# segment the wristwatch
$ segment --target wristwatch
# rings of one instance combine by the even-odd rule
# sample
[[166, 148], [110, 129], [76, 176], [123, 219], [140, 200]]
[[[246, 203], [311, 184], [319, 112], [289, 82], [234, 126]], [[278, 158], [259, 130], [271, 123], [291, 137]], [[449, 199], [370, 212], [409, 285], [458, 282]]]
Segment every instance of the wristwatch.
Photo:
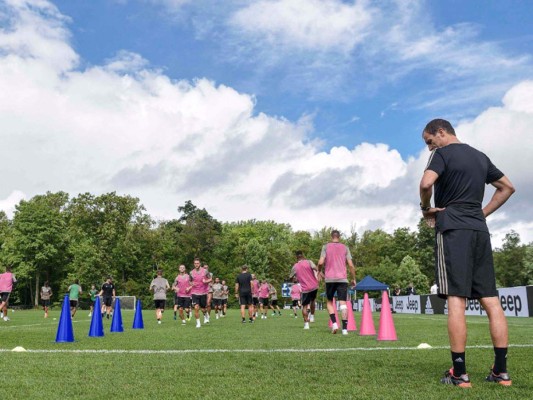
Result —
[[420, 204], [420, 207], [421, 211], [425, 212], [430, 210], [431, 206], [423, 206], [421, 202]]

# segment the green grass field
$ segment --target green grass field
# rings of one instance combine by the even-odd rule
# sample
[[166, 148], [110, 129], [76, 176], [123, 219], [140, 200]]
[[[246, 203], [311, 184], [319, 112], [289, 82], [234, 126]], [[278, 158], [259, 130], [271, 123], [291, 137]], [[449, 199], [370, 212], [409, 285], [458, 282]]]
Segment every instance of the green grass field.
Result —
[[[237, 311], [231, 310], [226, 318], [217, 320], [212, 316], [210, 324], [196, 330], [192, 320], [185, 327], [172, 319], [172, 312], [166, 311], [162, 325], [157, 325], [152, 311], [144, 311], [145, 330], [132, 330], [133, 311], [122, 311], [125, 333], [109, 333], [110, 321], [104, 320], [105, 338], [91, 338], [87, 337], [90, 321], [85, 310], [79, 311], [74, 321], [75, 343], [54, 343], [60, 313], [56, 309], [46, 321], [40, 311], [20, 311], [10, 313], [10, 322], [0, 321], [0, 353], [2, 372], [0, 399], [44, 398], [49, 399], [252, 399], [482, 399], [533, 399], [533, 318], [509, 318], [510, 336], [509, 370], [513, 379], [513, 387], [503, 387], [483, 381], [493, 360], [486, 317], [468, 317], [469, 347], [467, 351], [467, 366], [474, 387], [468, 390], [441, 385], [438, 379], [450, 365], [445, 316], [407, 315], [393, 315], [399, 341], [378, 343], [374, 337], [361, 337], [356, 333], [345, 336], [331, 334], [327, 327], [327, 312], [319, 311], [310, 331], [304, 331], [302, 318], [292, 319], [286, 309], [281, 317], [268, 317], [267, 321], [259, 319], [253, 324], [241, 324]], [[419, 350], [415, 347], [424, 342], [430, 344], [434, 349]], [[29, 351], [20, 353], [10, 351], [18, 345]], [[355, 313], [356, 321], [360, 323], [360, 313]], [[376, 329], [380, 317], [375, 314]]]

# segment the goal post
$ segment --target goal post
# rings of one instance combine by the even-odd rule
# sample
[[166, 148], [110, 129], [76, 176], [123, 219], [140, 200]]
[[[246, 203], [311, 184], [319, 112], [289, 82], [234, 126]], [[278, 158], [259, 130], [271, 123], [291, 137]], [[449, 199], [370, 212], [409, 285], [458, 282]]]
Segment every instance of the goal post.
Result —
[[[116, 299], [120, 299], [121, 310], [131, 310], [135, 311], [136, 307], [136, 296], [115, 296], [115, 300], [112, 305], [114, 309], [115, 305]], [[103, 303], [101, 303], [101, 306], [104, 307]]]

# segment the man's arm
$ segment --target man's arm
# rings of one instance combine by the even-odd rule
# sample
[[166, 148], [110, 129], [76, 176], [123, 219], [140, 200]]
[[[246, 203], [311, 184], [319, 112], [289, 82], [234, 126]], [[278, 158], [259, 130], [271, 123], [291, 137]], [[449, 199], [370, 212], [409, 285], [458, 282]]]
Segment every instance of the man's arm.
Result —
[[239, 284], [237, 281], [235, 284], [235, 296], [238, 297], [239, 291]]
[[491, 214], [501, 207], [510, 197], [515, 191], [515, 189], [513, 185], [507, 177], [503, 175], [503, 177], [496, 181], [491, 183], [496, 189], [491, 199], [487, 205], [483, 209], [483, 213], [485, 217], [489, 216]]
[[356, 283], [356, 270], [353, 262], [350, 258], [348, 261], [348, 263], [349, 267], [352, 278], [352, 281], [355, 286]]
[[429, 209], [422, 212], [428, 226], [433, 227], [435, 226], [436, 213], [445, 209], [443, 208], [439, 208], [431, 207], [431, 199], [433, 191], [433, 186], [438, 178], [438, 174], [431, 170], [426, 170], [424, 173], [420, 183], [420, 204], [422, 208], [430, 207]]

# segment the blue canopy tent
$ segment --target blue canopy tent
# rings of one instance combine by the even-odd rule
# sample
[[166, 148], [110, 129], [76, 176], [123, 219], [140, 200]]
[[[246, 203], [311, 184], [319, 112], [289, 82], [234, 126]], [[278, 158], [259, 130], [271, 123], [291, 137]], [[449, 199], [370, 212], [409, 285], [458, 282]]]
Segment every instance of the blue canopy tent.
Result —
[[366, 276], [360, 281], [356, 284], [356, 290], [365, 291], [378, 291], [389, 290], [389, 286], [376, 280], [372, 277], [368, 275], [369, 276]]

